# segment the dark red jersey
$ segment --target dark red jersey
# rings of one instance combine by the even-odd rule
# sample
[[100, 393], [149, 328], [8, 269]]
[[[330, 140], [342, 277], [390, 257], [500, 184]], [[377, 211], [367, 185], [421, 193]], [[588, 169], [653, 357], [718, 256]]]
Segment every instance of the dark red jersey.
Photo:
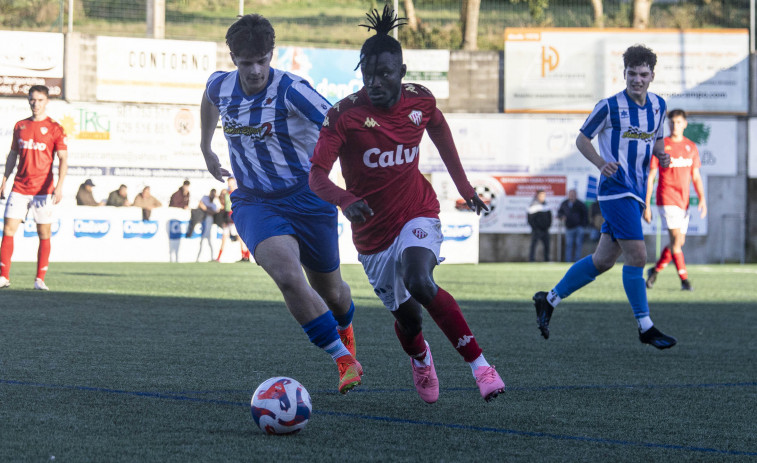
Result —
[[372, 106], [364, 88], [334, 105], [326, 116], [311, 162], [329, 173], [335, 161], [339, 159], [347, 191], [334, 196], [329, 195], [325, 198], [343, 209], [362, 198], [375, 213], [365, 223], [352, 223], [353, 241], [360, 254], [372, 254], [386, 249], [395, 239], [408, 221], [417, 217], [438, 217], [439, 203], [432, 186], [419, 170], [419, 144], [427, 128], [458, 188], [466, 199], [476, 193], [467, 181], [444, 117], [437, 107], [433, 95], [423, 86], [403, 83], [400, 100], [389, 109]]
[[679, 142], [675, 142], [669, 137], [664, 138], [665, 150], [671, 157], [670, 165], [666, 168], [660, 168], [658, 158], [654, 155], [650, 162], [650, 169], [659, 169], [658, 187], [656, 194], [656, 205], [661, 206], [666, 205], [677, 206], [685, 210], [689, 208], [690, 186], [694, 169], [700, 168], [701, 164], [696, 144], [687, 138]]
[[14, 128], [11, 150], [18, 153], [17, 173], [15, 177], [12, 191], [26, 195], [43, 195], [52, 194], [54, 190], [53, 163], [55, 152], [67, 150], [64, 130], [61, 125], [48, 117], [42, 121], [35, 121], [30, 118], [17, 122]]

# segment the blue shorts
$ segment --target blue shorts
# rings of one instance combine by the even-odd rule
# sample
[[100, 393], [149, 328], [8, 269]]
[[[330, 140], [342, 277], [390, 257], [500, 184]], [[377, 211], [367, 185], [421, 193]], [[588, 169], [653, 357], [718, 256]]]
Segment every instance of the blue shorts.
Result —
[[339, 254], [336, 207], [322, 200], [306, 186], [284, 198], [262, 198], [245, 195], [238, 189], [231, 195], [234, 223], [238, 233], [253, 254], [257, 245], [264, 240], [274, 236], [293, 235], [299, 243], [300, 261], [305, 267], [316, 272], [327, 273], [334, 271], [339, 267]]
[[601, 212], [605, 220], [601, 228], [601, 233], [608, 233], [614, 241], [619, 239], [624, 240], [644, 240], [644, 237], [641, 223], [644, 205], [632, 197], [623, 197], [618, 199], [606, 200], [599, 201]]

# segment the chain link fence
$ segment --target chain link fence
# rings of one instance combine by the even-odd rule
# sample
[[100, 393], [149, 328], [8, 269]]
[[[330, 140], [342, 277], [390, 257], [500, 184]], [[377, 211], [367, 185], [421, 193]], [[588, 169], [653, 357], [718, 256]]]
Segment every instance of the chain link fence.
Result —
[[[0, 28], [14, 30], [29, 30], [49, 32], [68, 32], [69, 4], [73, 12], [73, 31], [85, 34], [142, 37], [148, 36], [146, 22], [147, 0], [72, 0], [0, 0]], [[277, 42], [281, 44], [337, 47], [358, 47], [369, 34], [358, 26], [369, 9], [382, 7], [383, 1], [310, 0], [248, 0], [243, 6], [244, 13], [260, 13], [270, 19], [277, 31]], [[502, 31], [506, 27], [595, 27], [595, 18], [591, 0], [481, 0], [478, 39], [479, 49], [497, 50], [503, 47]], [[650, 28], [749, 28], [749, 2], [745, 0], [656, 0], [652, 5]], [[165, 0], [165, 38], [222, 41], [227, 28], [235, 19], [240, 9], [240, 0]], [[459, 49], [462, 41], [460, 22], [461, 0], [413, 0], [419, 26], [414, 32], [406, 26], [400, 30], [400, 38], [408, 47]], [[633, 0], [602, 0], [604, 27], [631, 27]], [[400, 14], [405, 16], [404, 1], [399, 0]]]

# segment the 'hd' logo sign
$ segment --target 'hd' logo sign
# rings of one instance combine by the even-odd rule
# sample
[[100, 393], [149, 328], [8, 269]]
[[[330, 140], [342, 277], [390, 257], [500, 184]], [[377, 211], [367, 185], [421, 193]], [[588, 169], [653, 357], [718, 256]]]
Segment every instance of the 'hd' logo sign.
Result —
[[77, 238], [85, 237], [94, 238], [101, 238], [107, 235], [110, 229], [110, 220], [80, 219], [74, 219], [74, 236]]
[[159, 227], [157, 221], [145, 221], [123, 220], [123, 239], [129, 239], [138, 238], [145, 239], [149, 239], [156, 235]]

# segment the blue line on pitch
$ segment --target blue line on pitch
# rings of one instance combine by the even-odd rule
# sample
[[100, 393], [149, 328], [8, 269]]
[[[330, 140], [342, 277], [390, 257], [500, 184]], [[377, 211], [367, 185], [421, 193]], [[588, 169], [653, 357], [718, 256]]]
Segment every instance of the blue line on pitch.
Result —
[[[577, 436], [531, 431], [524, 431], [502, 428], [456, 424], [388, 417], [314, 410], [313, 414], [406, 424], [430, 426], [451, 429], [497, 433], [528, 437], [534, 437], [585, 442], [614, 445], [679, 450], [695, 452], [743, 456], [757, 456], [757, 452], [730, 450], [669, 444], [662, 444], [645, 442]], [[249, 403], [223, 400], [205, 399], [170, 393], [131, 391], [96, 387], [48, 384], [42, 383], [0, 379], [1, 384], [84, 391], [109, 393], [170, 400], [249, 407]], [[757, 382], [745, 383], [719, 383], [699, 385], [701, 387], [712, 387], [755, 386]], [[615, 388], [654, 387], [665, 387], [663, 386], [615, 386]], [[692, 387], [696, 385], [679, 385], [676, 387]], [[448, 390], [460, 390], [469, 388], [452, 388]], [[582, 387], [585, 388], [600, 388], [601, 386]], [[558, 389], [571, 388], [567, 386]]]
[[[517, 387], [508, 386], [506, 391], [511, 392], [517, 391], [522, 392], [560, 391], [581, 390], [624, 389], [677, 389], [751, 387], [757, 386], [757, 382], [732, 382], [734, 383], [668, 384], [637, 384], [605, 385], [601, 384], [591, 385], [538, 386], [528, 387]], [[228, 393], [250, 393], [254, 390], [194, 390], [161, 392], [165, 394], [189, 394], [194, 395]], [[414, 392], [415, 388], [358, 388], [350, 393], [377, 393]], [[478, 391], [478, 387], [450, 387], [441, 389], [441, 391]], [[326, 390], [311, 390], [311, 393], [318, 393], [322, 394], [337, 393], [332, 389]]]

